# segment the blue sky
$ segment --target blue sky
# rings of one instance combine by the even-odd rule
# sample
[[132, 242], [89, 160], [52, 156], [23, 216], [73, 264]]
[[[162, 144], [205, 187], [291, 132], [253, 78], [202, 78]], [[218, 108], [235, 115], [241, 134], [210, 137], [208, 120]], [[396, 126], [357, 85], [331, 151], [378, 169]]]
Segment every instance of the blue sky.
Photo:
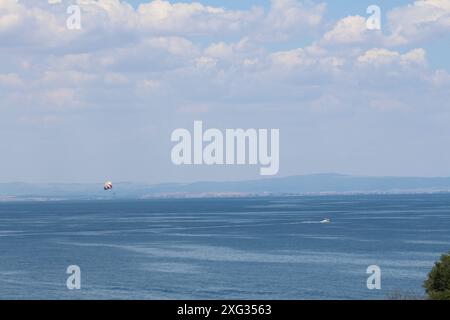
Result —
[[[194, 120], [202, 120], [206, 128], [279, 128], [281, 137], [280, 176], [326, 172], [381, 176], [450, 176], [450, 62], [450, 0], [392, 1], [313, 1], [291, 0], [254, 1], [126, 1], [133, 6], [118, 0], [61, 0], [51, 5], [41, 0], [0, 0], [0, 133], [4, 140], [0, 155], [0, 182], [22, 181], [35, 182], [87, 182], [109, 180], [118, 181], [153, 182], [259, 179], [259, 166], [219, 167], [175, 167], [170, 160], [170, 133], [178, 127], [192, 129]], [[381, 8], [382, 31], [366, 30], [367, 6], [375, 3]], [[82, 30], [68, 30], [66, 7], [77, 3], [81, 9]]]

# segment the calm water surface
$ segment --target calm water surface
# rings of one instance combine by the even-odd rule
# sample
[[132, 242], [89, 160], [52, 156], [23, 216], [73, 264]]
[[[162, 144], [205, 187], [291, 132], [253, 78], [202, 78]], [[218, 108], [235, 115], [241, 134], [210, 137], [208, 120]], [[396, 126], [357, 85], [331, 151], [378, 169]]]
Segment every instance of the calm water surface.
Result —
[[[214, 199], [112, 201], [0, 203], [0, 299], [268, 299], [381, 299], [396, 291], [419, 296], [424, 294], [422, 284], [434, 262], [441, 254], [450, 250], [450, 194], [434, 194], [430, 195], [385, 195], [329, 196]], [[66, 288], [66, 267], [77, 264], [81, 269], [81, 290], [71, 291]], [[382, 290], [368, 290], [366, 286], [368, 265], [379, 265], [382, 271]], [[318, 223], [325, 218], [331, 218], [330, 224]]]

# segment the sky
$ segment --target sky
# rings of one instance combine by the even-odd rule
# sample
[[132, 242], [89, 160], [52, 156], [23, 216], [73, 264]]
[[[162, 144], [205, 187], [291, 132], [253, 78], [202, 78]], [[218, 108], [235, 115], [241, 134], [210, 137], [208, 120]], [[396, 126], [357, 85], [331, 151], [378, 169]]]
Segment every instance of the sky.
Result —
[[[170, 140], [171, 132], [178, 128], [193, 129], [194, 120], [202, 120], [205, 128], [276, 128], [280, 130], [280, 176], [329, 172], [376, 176], [450, 176], [450, 0], [390, 1], [334, 1], [272, 0], [263, 1], [211, 0], [206, 1], [32, 0], [0, 0], [0, 138], [0, 182], [98, 182], [107, 180], [151, 183], [259, 179], [259, 166], [174, 166], [170, 157], [173, 144]], [[378, 5], [381, 10], [381, 30], [369, 30], [366, 25], [368, 5]], [[75, 4], [81, 8], [81, 30], [70, 30], [66, 25], [68, 7]]]

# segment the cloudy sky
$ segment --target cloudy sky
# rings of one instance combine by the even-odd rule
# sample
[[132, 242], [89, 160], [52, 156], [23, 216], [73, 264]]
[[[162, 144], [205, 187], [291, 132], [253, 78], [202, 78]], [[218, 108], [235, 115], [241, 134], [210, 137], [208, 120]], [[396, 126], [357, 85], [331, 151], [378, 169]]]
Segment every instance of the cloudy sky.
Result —
[[[326, 172], [381, 176], [450, 176], [450, 0], [403, 1], [328, 1], [277, 0], [263, 1], [214, 0], [195, 2], [132, 0], [0, 0], [0, 182], [94, 182], [110, 179], [114, 181], [153, 182], [211, 180], [234, 180], [259, 178], [259, 166], [221, 167], [175, 167], [170, 160], [170, 132], [179, 127], [192, 129], [194, 120], [202, 120], [205, 127], [224, 128], [280, 128], [280, 176]], [[375, 4], [381, 8], [381, 31], [367, 30], [367, 6]], [[81, 31], [66, 28], [67, 8], [74, 3], [81, 8]]]

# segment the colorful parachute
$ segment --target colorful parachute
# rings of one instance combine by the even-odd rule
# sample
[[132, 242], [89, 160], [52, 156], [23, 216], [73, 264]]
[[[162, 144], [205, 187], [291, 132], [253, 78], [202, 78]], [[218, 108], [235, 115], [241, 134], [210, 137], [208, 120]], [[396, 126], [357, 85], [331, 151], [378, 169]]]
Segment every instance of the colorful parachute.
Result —
[[105, 192], [107, 190], [111, 190], [113, 187], [112, 182], [110, 181], [108, 181], [104, 183], [104, 188]]

